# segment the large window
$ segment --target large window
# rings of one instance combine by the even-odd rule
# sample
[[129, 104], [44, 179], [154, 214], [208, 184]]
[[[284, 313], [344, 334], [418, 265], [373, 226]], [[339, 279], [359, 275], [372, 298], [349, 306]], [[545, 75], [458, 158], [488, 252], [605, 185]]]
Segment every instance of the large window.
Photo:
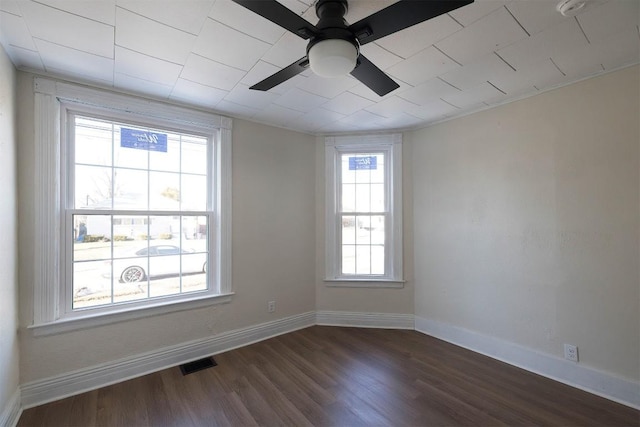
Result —
[[78, 310], [181, 296], [185, 294], [215, 290], [215, 284], [207, 276], [211, 253], [209, 242], [214, 222], [212, 166], [214, 162], [211, 137], [173, 131], [100, 118], [69, 112], [68, 117], [68, 157], [70, 165], [65, 181], [70, 196], [65, 218], [68, 262], [67, 286], [71, 289], [68, 310]]
[[38, 237], [33, 260], [33, 329], [37, 336], [229, 301], [231, 294], [231, 120], [217, 115], [143, 99], [36, 77], [34, 82], [35, 104], [34, 236]]
[[401, 163], [401, 144], [400, 135], [380, 135], [367, 137], [339, 137], [326, 139], [327, 186], [327, 204], [326, 279], [332, 282], [402, 282]]

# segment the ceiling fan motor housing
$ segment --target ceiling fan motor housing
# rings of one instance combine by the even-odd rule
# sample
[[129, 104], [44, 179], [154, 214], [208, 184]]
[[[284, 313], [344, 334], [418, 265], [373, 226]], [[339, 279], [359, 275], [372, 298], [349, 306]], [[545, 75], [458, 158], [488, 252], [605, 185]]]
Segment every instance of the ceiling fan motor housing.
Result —
[[329, 77], [334, 77], [348, 74], [355, 66], [359, 52], [359, 44], [357, 38], [349, 29], [344, 17], [348, 9], [348, 4], [346, 0], [319, 0], [316, 5], [316, 13], [319, 19], [316, 26], [320, 32], [310, 39], [307, 48], [307, 54], [313, 71], [320, 76]]

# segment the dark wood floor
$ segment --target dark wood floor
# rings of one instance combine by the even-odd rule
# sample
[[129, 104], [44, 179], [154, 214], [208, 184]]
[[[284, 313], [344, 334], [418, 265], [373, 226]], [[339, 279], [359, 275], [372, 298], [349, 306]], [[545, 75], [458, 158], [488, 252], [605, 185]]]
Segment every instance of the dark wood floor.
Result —
[[185, 376], [176, 367], [24, 411], [18, 426], [208, 426], [221, 425], [244, 426], [305, 426], [309, 425], [328, 426], [442, 426], [545, 425], [568, 426], [640, 426], [640, 412], [413, 331], [323, 327], [315, 326], [215, 356], [218, 366]]

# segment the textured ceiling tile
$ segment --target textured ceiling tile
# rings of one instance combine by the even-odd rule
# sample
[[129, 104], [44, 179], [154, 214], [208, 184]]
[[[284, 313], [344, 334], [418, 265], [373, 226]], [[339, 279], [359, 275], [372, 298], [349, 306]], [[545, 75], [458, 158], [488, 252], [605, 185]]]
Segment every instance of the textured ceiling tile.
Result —
[[417, 105], [429, 105], [435, 101], [439, 101], [439, 98], [460, 92], [460, 90], [452, 86], [439, 78], [434, 78], [410, 90], [405, 91], [399, 94], [398, 96]]
[[3, 46], [6, 52], [15, 66], [20, 69], [30, 69], [38, 71], [44, 71], [44, 66], [42, 63], [39, 53], [35, 51], [12, 46]]
[[483, 83], [475, 87], [465, 91], [443, 97], [443, 100], [461, 109], [471, 107], [482, 103], [487, 99], [493, 99], [504, 94], [489, 83]]
[[175, 83], [182, 69], [182, 66], [152, 57], [120, 47], [116, 47], [115, 70], [116, 72], [147, 81], [172, 87]]
[[564, 16], [556, 10], [557, 0], [514, 0], [506, 6], [507, 8], [531, 36], [545, 29], [572, 19]]
[[286, 30], [267, 19], [230, 0], [217, 0], [210, 12], [209, 17], [230, 27], [256, 38], [272, 44], [276, 43], [284, 34]]
[[408, 58], [426, 48], [463, 28], [463, 27], [454, 20], [449, 15], [445, 14], [421, 23], [399, 32], [390, 35], [378, 40], [378, 44], [389, 51], [403, 58]]
[[279, 95], [269, 92], [254, 90], [250, 90], [248, 85], [238, 84], [225, 96], [225, 100], [233, 103], [255, 108], [262, 109], [270, 105], [273, 101], [279, 97]]
[[36, 50], [36, 48], [30, 32], [23, 18], [0, 10], [0, 39], [5, 46], [11, 45], [25, 49]]
[[328, 98], [333, 98], [347, 90], [355, 86], [359, 83], [356, 79], [349, 76], [334, 78], [325, 78], [313, 75], [300, 82], [297, 87], [311, 93]]
[[18, 16], [22, 16], [22, 12], [20, 10], [19, 4], [18, 0], [0, 0], [0, 11], [2, 11]]
[[224, 100], [222, 100], [216, 107], [216, 109], [222, 112], [233, 116], [250, 119], [261, 111], [258, 109], [249, 107]]
[[39, 2], [64, 11], [110, 25], [115, 25], [115, 0], [102, 0], [98, 1], [78, 0], [37, 0]]
[[459, 65], [440, 51], [434, 47], [430, 47], [408, 59], [386, 70], [390, 75], [410, 84], [414, 86], [418, 85], [437, 76], [459, 67]]
[[[449, 13], [454, 19], [465, 27], [471, 24], [494, 11], [509, 3], [512, 0], [475, 0], [474, 3], [465, 6]], [[536, 2], [540, 0], [532, 0]]]
[[402, 61], [404, 59], [400, 57], [379, 46], [379, 45], [374, 42], [365, 45], [360, 48], [361, 53], [383, 71], [394, 65]]
[[36, 40], [36, 44], [40, 53], [41, 58], [44, 65], [47, 70], [55, 69], [64, 72], [69, 75], [76, 76], [81, 76], [87, 79], [91, 77], [113, 84], [114, 60], [100, 56], [68, 48], [41, 40]]
[[101, 56], [113, 58], [114, 52], [114, 27], [33, 2], [21, 2], [20, 6], [29, 29], [33, 37]]
[[563, 55], [582, 48], [588, 45], [588, 42], [575, 19], [569, 19], [560, 24], [513, 44], [498, 51], [498, 54], [506, 61], [517, 70], [522, 68], [527, 65], [538, 62], [549, 58]]
[[416, 107], [416, 104], [410, 102], [396, 96], [395, 96], [368, 107], [367, 106], [366, 110], [379, 116], [390, 118], [394, 117], [398, 112], [402, 112]]
[[208, 86], [180, 78], [179, 77], [170, 95], [170, 98], [188, 103], [192, 103], [196, 105], [211, 108], [215, 107], [229, 92]]
[[295, 118], [294, 122], [296, 126], [301, 126], [306, 129], [316, 130], [329, 123], [337, 121], [345, 117], [343, 114], [327, 110], [321, 108], [317, 108], [299, 117]]
[[444, 80], [450, 84], [461, 90], [467, 90], [498, 76], [505, 74], [509, 74], [515, 71], [494, 53], [493, 53], [462, 67], [453, 70], [440, 76]]
[[527, 34], [514, 19], [504, 6], [458, 32], [437, 43], [436, 46], [449, 56], [464, 65], [476, 59], [527, 37]]
[[123, 8], [159, 22], [192, 34], [197, 35], [201, 32], [203, 25], [212, 6], [215, 0], [117, 0], [117, 5]]
[[493, 78], [489, 81], [508, 95], [513, 96], [516, 94], [522, 94], [523, 90], [528, 90], [535, 94], [534, 87], [543, 85], [547, 82], [556, 80], [565, 76], [561, 73], [551, 60], [548, 59], [537, 63], [528, 65], [514, 73]]
[[373, 101], [372, 101], [349, 92], [344, 92], [323, 105], [322, 108], [340, 113], [345, 115], [349, 115], [354, 113], [373, 104]]
[[245, 76], [245, 72], [208, 59], [198, 55], [191, 54], [188, 58], [180, 76], [186, 79], [195, 82], [220, 89], [229, 91]]
[[239, 69], [247, 71], [251, 69], [262, 56], [271, 48], [270, 44], [263, 42], [224, 25], [214, 20], [208, 19], [205, 23], [202, 31], [195, 43], [193, 50], [194, 53]]
[[281, 68], [285, 67], [305, 56], [306, 56], [306, 48], [307, 42], [301, 38], [287, 31], [282, 38], [268, 50], [266, 54], [261, 59], [264, 61]]
[[278, 105], [273, 104], [262, 110], [254, 116], [254, 119], [260, 121], [267, 123], [273, 123], [280, 126], [284, 126], [286, 124], [294, 121], [305, 113], [299, 111], [286, 108]]
[[114, 86], [118, 88], [128, 90], [136, 93], [140, 93], [159, 98], [167, 98], [171, 92], [172, 86], [150, 81], [133, 76], [119, 73], [116, 72], [114, 78]]
[[328, 101], [328, 99], [302, 90], [297, 88], [293, 88], [275, 101], [275, 104], [288, 108], [304, 112], [308, 112], [315, 108], [316, 108]]
[[118, 8], [116, 14], [118, 26], [116, 30], [116, 44], [123, 47], [161, 59], [180, 64], [184, 64], [195, 42], [196, 36], [173, 28], [130, 12], [124, 9]]
[[640, 25], [640, 1], [636, 0], [611, 0], [606, 3], [597, 7], [590, 8], [576, 16], [590, 42], [594, 43], [605, 39], [615, 34]]
[[458, 111], [459, 109], [439, 99], [432, 99], [432, 100], [420, 106], [417, 106], [407, 110], [407, 113], [421, 118], [425, 120], [435, 120], [443, 118], [447, 115]]

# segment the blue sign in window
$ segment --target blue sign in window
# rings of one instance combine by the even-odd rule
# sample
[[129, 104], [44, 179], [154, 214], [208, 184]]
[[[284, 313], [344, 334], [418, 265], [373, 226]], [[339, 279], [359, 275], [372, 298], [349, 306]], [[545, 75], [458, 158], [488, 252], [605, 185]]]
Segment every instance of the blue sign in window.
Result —
[[121, 147], [131, 148], [152, 151], [167, 152], [167, 134], [158, 133], [126, 128], [121, 128], [120, 131], [121, 143]]
[[349, 170], [377, 170], [377, 156], [367, 156], [365, 157], [349, 157]]

